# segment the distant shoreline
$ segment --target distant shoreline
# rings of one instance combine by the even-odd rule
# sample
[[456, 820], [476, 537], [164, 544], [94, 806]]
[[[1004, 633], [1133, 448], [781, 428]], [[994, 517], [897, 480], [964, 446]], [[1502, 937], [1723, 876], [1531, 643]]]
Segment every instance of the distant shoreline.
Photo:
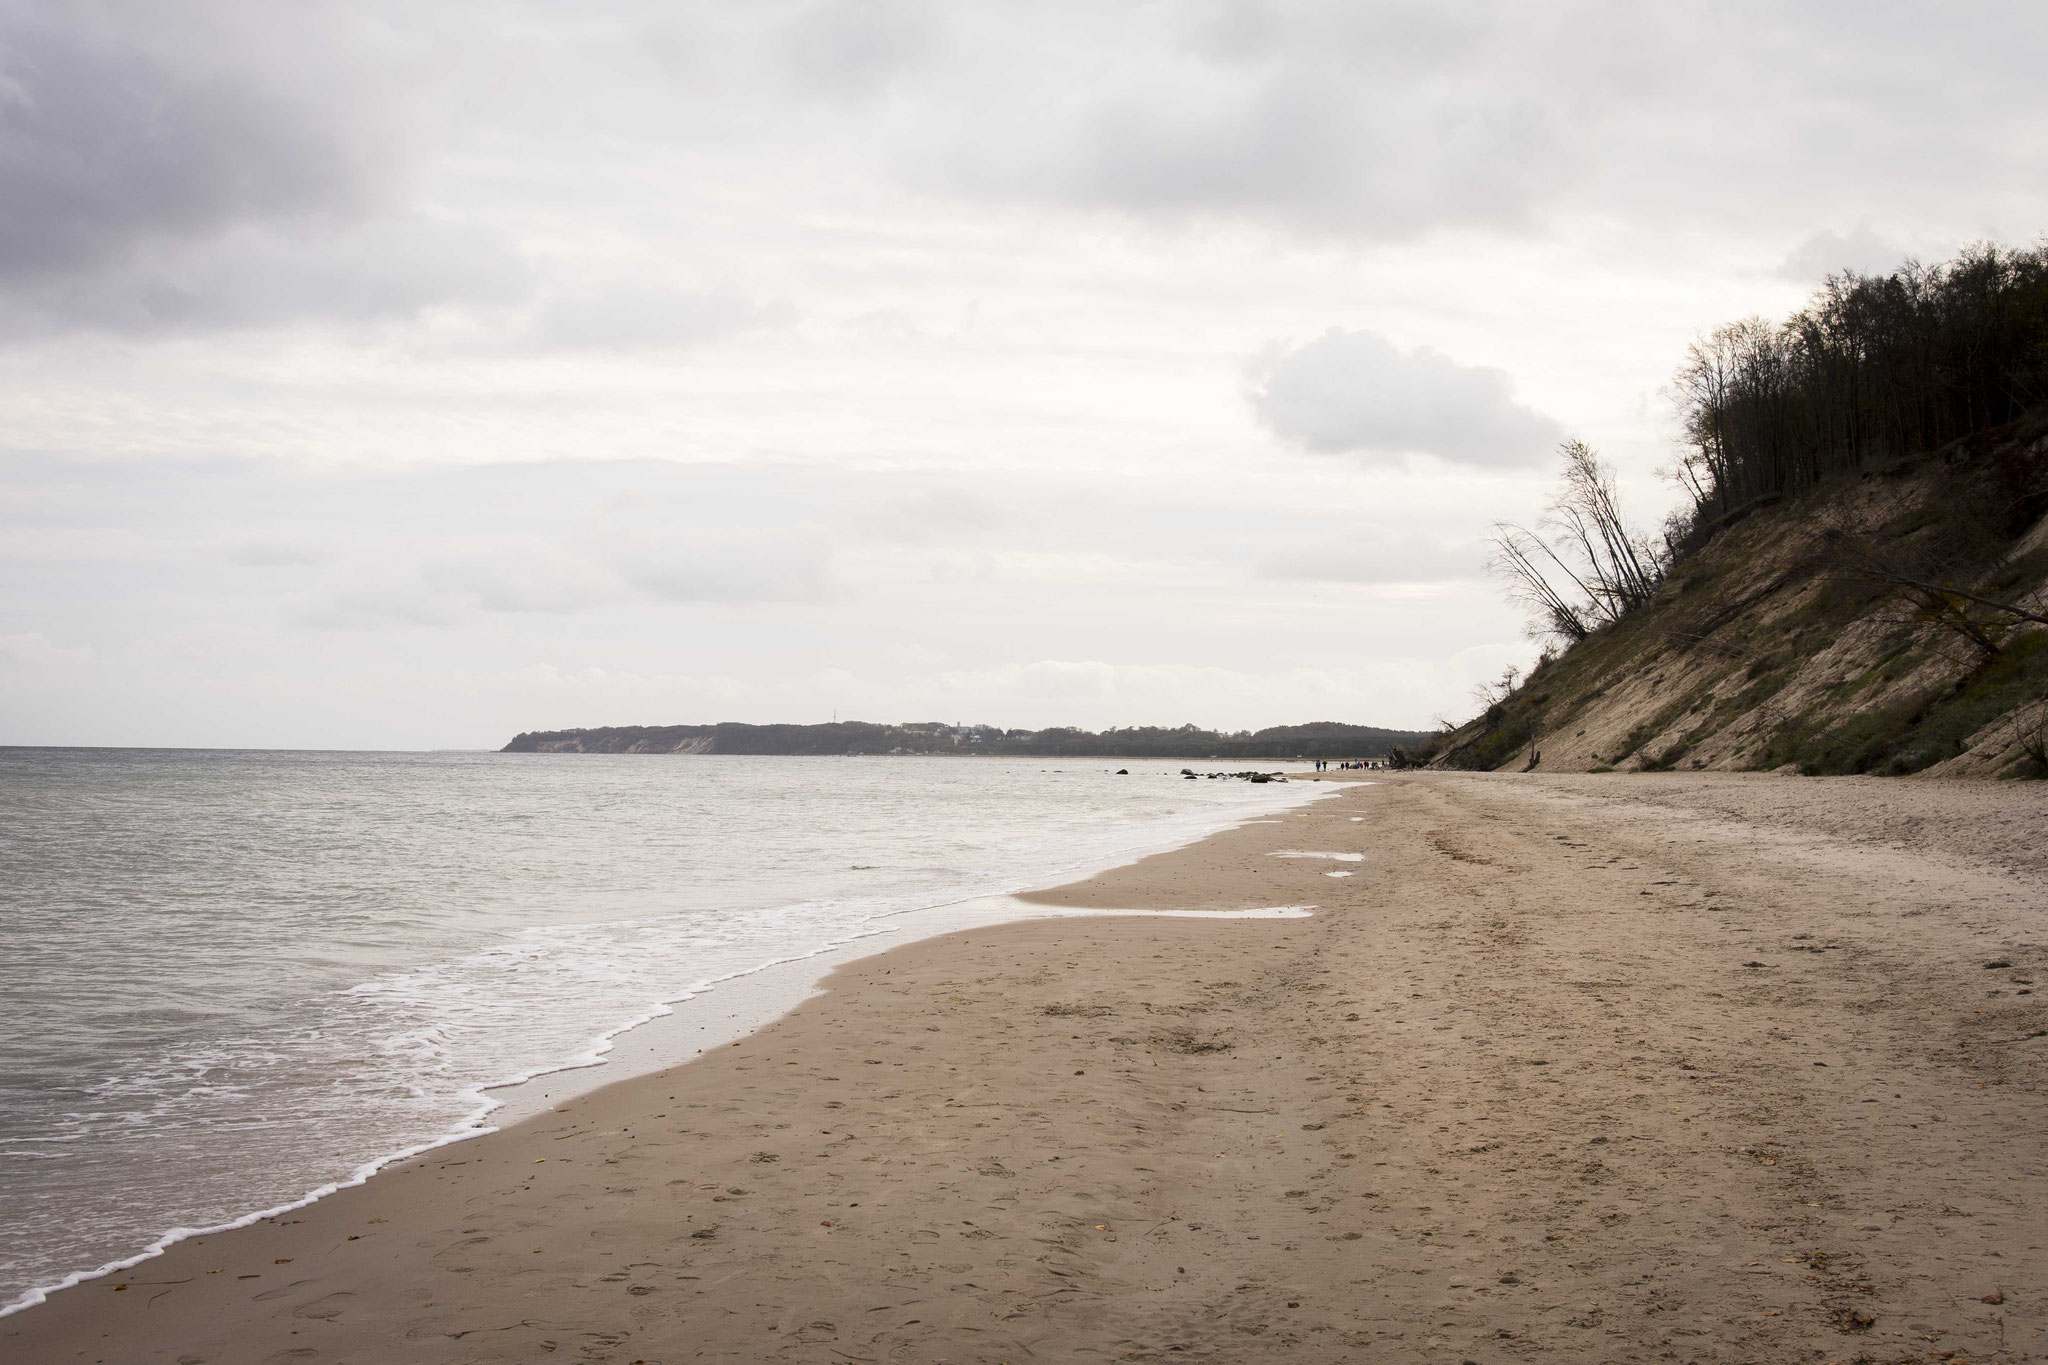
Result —
[[740, 754], [794, 756], [976, 756], [1221, 762], [1378, 759], [1414, 750], [1430, 737], [1429, 733], [1327, 722], [1235, 732], [1205, 731], [1192, 726], [1115, 728], [1100, 733], [1062, 727], [1030, 730], [936, 722], [885, 725], [866, 722], [757, 725], [728, 722], [708, 725], [622, 726], [522, 732], [499, 752], [518, 753]]
[[1245, 761], [1237, 756], [1198, 754], [1035, 753], [1008, 751], [961, 750], [906, 752], [787, 753], [783, 754], [708, 752], [710, 753], [572, 749], [550, 750], [518, 750], [498, 749], [423, 751], [584, 757], [595, 756], [704, 757], [731, 758], [754, 757], [806, 758], [926, 758], [986, 760], [1036, 758], [1081, 761], [1221, 763], [1239, 761], [1291, 762], [1311, 762], [1310, 755], [1273, 755]]

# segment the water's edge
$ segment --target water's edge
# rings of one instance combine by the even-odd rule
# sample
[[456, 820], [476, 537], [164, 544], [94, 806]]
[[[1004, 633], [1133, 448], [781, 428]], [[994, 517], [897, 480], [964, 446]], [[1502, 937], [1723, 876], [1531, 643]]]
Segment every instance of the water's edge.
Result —
[[[1020, 892], [1061, 885], [1183, 847], [1273, 814], [1271, 809], [1224, 819], [1162, 843], [1133, 845], [1089, 862], [1051, 870], [1044, 877], [997, 894], [982, 894], [869, 917], [860, 932], [810, 951], [694, 983], [684, 993], [596, 1035], [584, 1053], [462, 1093], [477, 1105], [467, 1117], [435, 1137], [366, 1161], [345, 1178], [320, 1185], [295, 1199], [210, 1226], [172, 1228], [135, 1254], [34, 1287], [0, 1307], [0, 1319], [46, 1302], [51, 1293], [144, 1264], [182, 1240], [236, 1230], [307, 1206], [341, 1190], [362, 1185], [381, 1170], [439, 1148], [498, 1131], [603, 1086], [688, 1063], [698, 1054], [766, 1028], [818, 993], [824, 979], [841, 965], [942, 934], [1033, 919], [1118, 914], [1145, 914], [1207, 918], [1286, 917], [1311, 913], [1313, 906], [1285, 906], [1246, 911], [1154, 911], [1076, 910], [1017, 900]], [[1346, 784], [1302, 783], [1283, 812], [1340, 794]]]

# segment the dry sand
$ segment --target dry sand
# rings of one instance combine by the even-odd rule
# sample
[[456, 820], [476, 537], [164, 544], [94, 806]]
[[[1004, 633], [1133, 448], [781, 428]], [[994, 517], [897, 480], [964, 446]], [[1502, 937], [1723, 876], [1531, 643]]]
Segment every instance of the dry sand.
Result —
[[[2048, 967], [2048, 790], [2038, 786], [1702, 775], [1560, 778], [1426, 775], [1389, 780], [1045, 896], [1065, 904], [1183, 908], [1318, 903], [1303, 920], [1063, 919], [931, 939], [839, 970], [823, 994], [771, 1028], [674, 1071], [618, 1084], [517, 1128], [433, 1154], [276, 1222], [210, 1238], [0, 1322], [0, 1358], [13, 1362], [886, 1361], [2020, 1361], [2048, 1357], [2048, 1011], [2031, 982]], [[1360, 863], [1269, 856], [1280, 850], [1363, 853]]]

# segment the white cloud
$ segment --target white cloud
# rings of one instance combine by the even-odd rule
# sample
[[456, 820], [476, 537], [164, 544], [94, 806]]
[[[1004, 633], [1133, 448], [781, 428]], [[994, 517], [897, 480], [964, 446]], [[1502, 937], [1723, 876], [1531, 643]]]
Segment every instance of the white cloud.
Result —
[[688, 290], [639, 283], [618, 282], [558, 295], [541, 308], [533, 328], [533, 340], [544, 346], [596, 349], [678, 348], [700, 345], [755, 328], [785, 325], [794, 319], [794, 311], [785, 304], [758, 302], [729, 287]]
[[784, 49], [797, 84], [806, 92], [854, 102], [873, 98], [937, 45], [943, 16], [939, 6], [919, 0], [822, 0], [806, 5], [789, 23], [783, 34]]
[[1427, 453], [1454, 463], [1482, 466], [1516, 465], [1538, 459], [1563, 437], [1556, 422], [1515, 401], [1507, 373], [1494, 368], [1463, 365], [1427, 347], [1404, 352], [1376, 332], [1333, 330], [1288, 354], [1275, 365], [1251, 401], [1258, 416], [1277, 435], [1314, 452], [1392, 456]]
[[830, 589], [830, 550], [822, 541], [789, 528], [742, 532], [602, 517], [567, 535], [446, 536], [410, 567], [380, 546], [335, 569], [332, 581], [310, 591], [294, 616], [298, 623], [324, 629], [361, 630], [387, 627], [450, 627], [482, 615], [565, 617], [610, 607], [652, 603], [735, 605], [819, 601]]
[[680, 527], [658, 534], [641, 533], [616, 546], [608, 556], [624, 580], [651, 597], [670, 603], [749, 603], [814, 601], [829, 591], [829, 550], [824, 544], [781, 529], [767, 533], [711, 533]]
[[630, 596], [616, 571], [574, 548], [543, 536], [505, 536], [485, 539], [456, 540], [435, 552], [420, 568], [419, 583], [430, 593], [445, 594], [451, 603], [488, 612], [566, 614], [617, 601]]
[[257, 569], [308, 566], [326, 562], [334, 556], [331, 547], [280, 536], [256, 536], [245, 538], [238, 538], [214, 548], [213, 552], [222, 558], [239, 565]]
[[288, 618], [291, 626], [324, 631], [362, 632], [383, 631], [393, 628], [448, 628], [457, 624], [458, 614], [445, 599], [423, 592], [413, 583], [354, 584], [315, 595]]
[[963, 193], [1109, 207], [1148, 216], [1246, 218], [1379, 236], [1400, 236], [1447, 224], [1503, 225], [1524, 219], [1538, 196], [1564, 179], [1575, 155], [1529, 72], [1504, 59], [1505, 22], [1482, 22], [1439, 5], [1282, 3], [1130, 8], [1059, 4], [1042, 7], [1029, 25], [995, 8], [956, 17], [946, 76], [933, 75], [916, 93], [961, 108], [967, 118], [895, 124], [900, 162], [919, 182]]
[[81, 648], [67, 648], [56, 645], [40, 632], [0, 634], [0, 667], [23, 673], [44, 673], [85, 664], [92, 658], [92, 650]]
[[1291, 543], [1266, 552], [1255, 564], [1254, 572], [1265, 578], [1348, 584], [1414, 584], [1483, 577], [1484, 549], [1475, 538], [1435, 538], [1368, 525], [1359, 527], [1343, 540]]
[[981, 539], [1018, 521], [1018, 511], [995, 497], [956, 485], [933, 487], [866, 498], [846, 509], [843, 520], [851, 533], [886, 543], [922, 545], [951, 541]]

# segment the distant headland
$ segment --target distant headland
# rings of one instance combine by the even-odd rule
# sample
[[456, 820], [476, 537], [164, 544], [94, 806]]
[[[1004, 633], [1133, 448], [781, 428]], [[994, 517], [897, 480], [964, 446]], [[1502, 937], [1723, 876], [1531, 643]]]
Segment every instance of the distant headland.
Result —
[[501, 750], [508, 753], [823, 755], [986, 755], [1180, 759], [1388, 758], [1415, 751], [1430, 736], [1425, 732], [1323, 722], [1250, 731], [1216, 732], [1192, 726], [1113, 728], [1099, 733], [1070, 728], [1031, 730], [931, 722], [890, 725], [853, 721], [819, 724], [624, 726], [521, 733]]

